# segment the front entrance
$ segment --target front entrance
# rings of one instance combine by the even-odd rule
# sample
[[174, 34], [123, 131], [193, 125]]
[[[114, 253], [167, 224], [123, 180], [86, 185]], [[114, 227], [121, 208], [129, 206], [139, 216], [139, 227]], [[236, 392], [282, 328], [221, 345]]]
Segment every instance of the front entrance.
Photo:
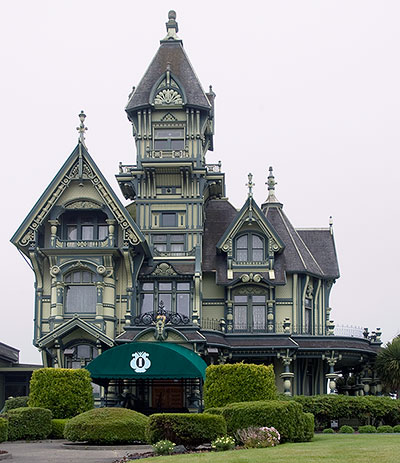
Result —
[[173, 410], [182, 409], [184, 406], [184, 386], [182, 380], [153, 380], [152, 385], [152, 408], [159, 410]]

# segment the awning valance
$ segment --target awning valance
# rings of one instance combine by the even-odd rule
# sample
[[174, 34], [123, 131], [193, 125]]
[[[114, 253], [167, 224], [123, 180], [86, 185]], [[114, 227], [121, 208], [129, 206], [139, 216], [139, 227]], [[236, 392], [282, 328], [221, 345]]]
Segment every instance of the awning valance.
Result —
[[91, 362], [86, 367], [90, 373], [93, 380], [116, 379], [172, 379], [195, 378], [205, 379], [205, 370], [207, 365], [201, 357], [191, 350], [177, 344], [162, 342], [134, 342], [111, 348], [103, 353]]

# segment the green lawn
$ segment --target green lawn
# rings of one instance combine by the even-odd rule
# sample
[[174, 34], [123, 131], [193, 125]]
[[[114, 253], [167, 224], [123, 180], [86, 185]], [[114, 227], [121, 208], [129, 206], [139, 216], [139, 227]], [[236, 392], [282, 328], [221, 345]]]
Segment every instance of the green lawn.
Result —
[[297, 463], [364, 463], [368, 462], [391, 463], [400, 463], [400, 434], [389, 434], [323, 435], [319, 434], [314, 437], [313, 441], [308, 443], [284, 444], [273, 448], [244, 450], [224, 452], [214, 452], [199, 454], [170, 456], [166, 457], [156, 457], [145, 459], [145, 463], [187, 463]]

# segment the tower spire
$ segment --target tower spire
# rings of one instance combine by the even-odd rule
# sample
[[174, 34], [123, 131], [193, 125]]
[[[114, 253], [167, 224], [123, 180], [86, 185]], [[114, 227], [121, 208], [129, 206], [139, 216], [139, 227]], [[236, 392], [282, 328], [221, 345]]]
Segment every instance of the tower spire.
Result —
[[269, 175], [268, 175], [266, 184], [268, 187], [268, 196], [266, 200], [262, 206], [263, 208], [269, 205], [276, 205], [282, 207], [282, 205], [278, 200], [275, 195], [275, 185], [277, 185], [277, 183], [273, 174], [273, 169], [271, 165], [269, 168]]
[[255, 185], [256, 184], [252, 182], [253, 177], [252, 173], [249, 173], [248, 176], [248, 183], [245, 185], [247, 186], [249, 191], [248, 192], [248, 197], [251, 198], [253, 197], [253, 192], [252, 190]]
[[170, 10], [168, 14], [168, 22], [166, 23], [167, 35], [161, 40], [161, 44], [162, 42], [175, 41], [180, 41], [179, 37], [177, 36], [178, 28], [178, 24], [176, 20], [176, 13], [174, 10]]

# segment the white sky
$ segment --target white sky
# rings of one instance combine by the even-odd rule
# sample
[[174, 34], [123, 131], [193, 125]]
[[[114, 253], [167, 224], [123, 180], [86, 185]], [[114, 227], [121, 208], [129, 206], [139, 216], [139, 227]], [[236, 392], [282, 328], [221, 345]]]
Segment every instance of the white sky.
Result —
[[359, 0], [213, 1], [191, 2], [187, 0], [164, 1], [38, 0], [0, 2], [1, 128], [2, 175], [0, 184], [2, 201], [1, 250], [2, 303], [0, 309], [0, 341], [21, 349], [22, 362], [40, 362], [40, 356], [32, 345], [34, 288], [32, 271], [8, 241], [77, 143], [78, 112], [83, 108], [87, 115], [87, 144], [91, 154], [118, 195], [122, 197], [114, 177], [118, 170], [118, 161], [134, 164], [136, 155], [130, 125], [123, 110], [131, 87], [137, 85], [164, 36], [168, 10], [176, 9], [180, 37], [204, 88], [211, 84], [217, 95], [215, 151], [208, 154], [207, 163], [222, 161], [226, 174], [227, 194], [234, 205], [240, 208], [246, 197], [247, 172], [254, 173], [256, 199], [260, 205], [267, 195], [265, 184], [268, 166], [273, 165], [278, 184], [276, 193], [294, 227], [326, 227], [332, 214], [341, 274], [332, 292], [332, 317], [336, 323], [382, 328], [385, 342], [400, 332], [400, 316], [397, 292], [400, 258], [398, 189], [400, 106], [399, 22], [400, 4], [397, 0]]

